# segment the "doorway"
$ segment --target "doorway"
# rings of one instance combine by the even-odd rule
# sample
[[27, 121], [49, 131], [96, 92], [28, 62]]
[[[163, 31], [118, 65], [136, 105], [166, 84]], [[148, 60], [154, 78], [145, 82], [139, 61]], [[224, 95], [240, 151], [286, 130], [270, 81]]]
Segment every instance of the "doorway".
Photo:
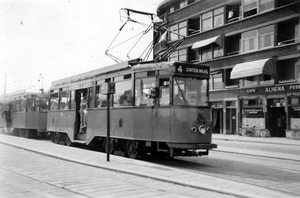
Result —
[[223, 130], [223, 108], [220, 108], [216, 109], [212, 109], [212, 113], [213, 129], [213, 133], [222, 134]]
[[284, 104], [285, 103], [284, 99], [272, 99], [268, 100], [268, 128], [272, 137], [285, 137], [286, 123], [286, 114]]
[[74, 134], [75, 139], [79, 140], [82, 139], [79, 135], [79, 134], [81, 131], [81, 126], [82, 116], [80, 112], [81, 105], [80, 107], [81, 99], [84, 97], [86, 97], [88, 92], [87, 89], [80, 89], [75, 91], [75, 104], [76, 102], [75, 109], [75, 115], [74, 130], [75, 136]]
[[226, 134], [237, 134], [237, 126], [236, 128], [237, 123], [236, 108], [226, 108]]

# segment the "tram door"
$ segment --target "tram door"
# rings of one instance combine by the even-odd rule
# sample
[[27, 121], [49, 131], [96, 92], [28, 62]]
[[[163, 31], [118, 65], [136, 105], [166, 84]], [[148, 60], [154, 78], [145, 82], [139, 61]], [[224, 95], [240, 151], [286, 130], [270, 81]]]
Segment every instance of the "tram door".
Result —
[[82, 117], [81, 119], [80, 110], [80, 105], [82, 97], [88, 96], [87, 95], [87, 89], [79, 89], [81, 90], [76, 90], [75, 93], [75, 104], [76, 102], [75, 109], [75, 117], [74, 126], [74, 130], [75, 136], [74, 134], [75, 139], [78, 139], [78, 135], [80, 131], [81, 123]]

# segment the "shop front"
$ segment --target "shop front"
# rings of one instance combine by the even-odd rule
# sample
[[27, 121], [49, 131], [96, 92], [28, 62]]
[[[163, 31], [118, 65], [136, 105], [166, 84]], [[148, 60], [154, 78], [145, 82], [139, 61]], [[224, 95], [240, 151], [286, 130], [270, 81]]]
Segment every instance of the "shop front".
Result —
[[240, 90], [240, 94], [238, 98], [239, 113], [240, 117], [239, 121], [240, 127], [239, 134], [242, 135], [265, 137], [269, 136], [274, 137], [284, 137], [296, 139], [300, 134], [300, 84], [295, 84], [291, 85], [282, 85], [278, 86], [262, 87]]

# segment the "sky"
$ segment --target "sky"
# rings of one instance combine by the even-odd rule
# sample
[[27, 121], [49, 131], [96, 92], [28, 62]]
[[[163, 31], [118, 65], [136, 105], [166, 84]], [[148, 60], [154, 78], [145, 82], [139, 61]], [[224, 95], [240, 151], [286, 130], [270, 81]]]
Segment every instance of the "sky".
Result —
[[[152, 30], [138, 42], [139, 38], [151, 22], [150, 17], [136, 14], [131, 14], [131, 19], [140, 23], [128, 22], [119, 34], [119, 29], [127, 20], [125, 12], [120, 9], [125, 8], [156, 14], [157, 6], [164, 0], [0, 0], [0, 95], [24, 89], [31, 91], [42, 89], [40, 88], [49, 89], [51, 81], [89, 71], [117, 63], [112, 59], [104, 54], [109, 46], [109, 53], [123, 61], [130, 59], [138, 58], [150, 43], [152, 40]], [[136, 46], [131, 50], [134, 45]]]

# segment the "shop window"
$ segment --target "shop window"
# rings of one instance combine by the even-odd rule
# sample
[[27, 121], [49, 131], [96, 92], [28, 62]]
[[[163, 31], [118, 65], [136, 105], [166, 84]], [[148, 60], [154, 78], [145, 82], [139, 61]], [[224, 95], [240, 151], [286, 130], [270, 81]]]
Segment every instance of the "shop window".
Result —
[[152, 98], [150, 97], [151, 93], [151, 89], [155, 88], [155, 77], [152, 77], [150, 78], [136, 79], [135, 82], [135, 106], [153, 106], [154, 104], [154, 98]]
[[224, 23], [224, 7], [220, 7], [222, 8], [215, 9], [213, 12], [213, 27], [215, 28], [223, 25]]
[[68, 110], [69, 108], [69, 91], [61, 91], [59, 95], [59, 109], [62, 110]]
[[283, 45], [293, 43], [300, 39], [300, 27], [299, 23], [300, 19], [299, 18], [295, 18], [297, 19], [294, 19], [278, 23], [277, 34], [278, 45]]
[[240, 48], [241, 38], [241, 34], [236, 34], [238, 35], [234, 35], [232, 36], [226, 37], [225, 42], [225, 47], [226, 55], [229, 56], [239, 54], [240, 52], [241, 46]]
[[281, 83], [292, 82], [296, 81], [297, 78], [300, 78], [299, 67], [296, 66], [297, 60], [297, 58], [293, 58], [295, 59], [290, 59], [277, 61], [277, 73], [281, 75], [278, 75], [278, 82]]
[[291, 97], [293, 98], [289, 98], [289, 108], [288, 106], [289, 110], [290, 124], [290, 129], [300, 129], [300, 98], [295, 98]]

